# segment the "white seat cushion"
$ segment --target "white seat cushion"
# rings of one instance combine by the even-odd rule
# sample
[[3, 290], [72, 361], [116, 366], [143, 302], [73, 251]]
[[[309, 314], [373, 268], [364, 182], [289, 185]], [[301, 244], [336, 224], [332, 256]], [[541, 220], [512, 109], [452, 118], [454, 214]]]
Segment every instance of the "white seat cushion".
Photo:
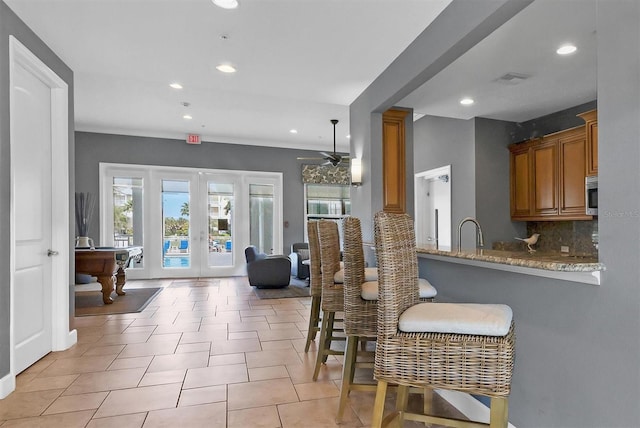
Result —
[[419, 297], [422, 298], [434, 298], [437, 294], [437, 290], [431, 285], [429, 281], [423, 278], [419, 278], [418, 280], [419, 290]]
[[[361, 287], [361, 295], [362, 299], [370, 301], [374, 301], [378, 300], [378, 281], [368, 281], [363, 283]], [[418, 279], [419, 289], [419, 298], [431, 298], [436, 297], [437, 291], [426, 279], [420, 278]]]
[[513, 315], [510, 306], [499, 304], [470, 304], [448, 303], [420, 303], [409, 308], [402, 313], [399, 319], [398, 327], [400, 331], [408, 333], [412, 332], [419, 333], [433, 332], [439, 333], [464, 334], [490, 336], [505, 336], [509, 330]]
[[[365, 270], [365, 276], [364, 281], [377, 281], [378, 275], [377, 271], [377, 267], [366, 267]], [[334, 278], [334, 283], [344, 283], [344, 267], [341, 261], [341, 269], [335, 273]]]

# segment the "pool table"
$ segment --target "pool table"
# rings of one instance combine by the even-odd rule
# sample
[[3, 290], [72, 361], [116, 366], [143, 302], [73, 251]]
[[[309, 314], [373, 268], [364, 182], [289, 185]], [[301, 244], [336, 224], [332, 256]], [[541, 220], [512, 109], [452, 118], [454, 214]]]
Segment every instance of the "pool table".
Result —
[[141, 260], [143, 247], [135, 246], [134, 247], [116, 248], [112, 247], [80, 248], [75, 248], [75, 268], [76, 274], [85, 274], [98, 277], [97, 278], [102, 287], [103, 300], [104, 304], [109, 304], [113, 303], [111, 295], [115, 288], [116, 293], [121, 296], [127, 294], [123, 289], [126, 280], [125, 269], [134, 261]]

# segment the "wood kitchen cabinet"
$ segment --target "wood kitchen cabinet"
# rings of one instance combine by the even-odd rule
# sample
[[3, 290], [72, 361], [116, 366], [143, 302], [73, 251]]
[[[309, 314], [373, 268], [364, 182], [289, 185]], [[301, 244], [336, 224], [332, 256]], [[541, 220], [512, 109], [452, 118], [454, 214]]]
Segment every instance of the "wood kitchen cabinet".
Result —
[[511, 184], [511, 194], [510, 198], [511, 204], [511, 215], [512, 219], [530, 216], [531, 208], [531, 199], [530, 195], [531, 185], [531, 179], [530, 166], [531, 162], [530, 151], [530, 144], [522, 143], [510, 146], [511, 153], [510, 158]]
[[597, 110], [593, 110], [577, 115], [585, 121], [586, 143], [586, 172], [587, 176], [598, 175], [598, 131]]
[[541, 143], [532, 145], [531, 150], [532, 165], [531, 170], [532, 177], [531, 182], [533, 201], [531, 215], [538, 217], [550, 216], [554, 216], [558, 214], [558, 175], [557, 171], [558, 153], [557, 141], [543, 139]]
[[585, 214], [585, 191], [586, 161], [587, 153], [585, 127], [581, 126], [509, 146], [510, 152], [510, 172], [511, 216], [512, 220], [533, 221], [550, 220], [585, 220], [593, 218]]
[[576, 216], [580, 218], [592, 218], [585, 215], [585, 182], [586, 172], [585, 168], [587, 156], [587, 147], [585, 133], [581, 128], [567, 131], [558, 134], [559, 160], [559, 215], [564, 217], [569, 216]]

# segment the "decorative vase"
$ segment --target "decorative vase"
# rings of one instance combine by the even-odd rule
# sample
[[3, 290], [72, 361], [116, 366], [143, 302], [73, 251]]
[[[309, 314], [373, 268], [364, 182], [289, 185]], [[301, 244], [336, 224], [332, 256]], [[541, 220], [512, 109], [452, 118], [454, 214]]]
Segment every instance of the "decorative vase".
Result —
[[84, 236], [80, 236], [76, 238], [76, 247], [79, 248], [94, 248], [94, 243], [92, 238]]

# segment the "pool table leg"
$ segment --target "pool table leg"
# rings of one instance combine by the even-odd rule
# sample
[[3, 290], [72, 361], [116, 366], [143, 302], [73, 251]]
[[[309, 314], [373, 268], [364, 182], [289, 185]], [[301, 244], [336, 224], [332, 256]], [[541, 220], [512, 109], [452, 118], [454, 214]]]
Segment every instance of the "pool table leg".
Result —
[[114, 289], [115, 280], [114, 276], [109, 276], [105, 275], [103, 276], [98, 276], [98, 282], [102, 285], [102, 289], [103, 299], [104, 304], [109, 304], [114, 303], [110, 296]]
[[125, 272], [124, 268], [126, 263], [118, 261], [117, 263], [118, 265], [118, 269], [116, 275], [116, 293], [121, 296], [126, 294], [126, 293], [123, 289], [126, 279]]

